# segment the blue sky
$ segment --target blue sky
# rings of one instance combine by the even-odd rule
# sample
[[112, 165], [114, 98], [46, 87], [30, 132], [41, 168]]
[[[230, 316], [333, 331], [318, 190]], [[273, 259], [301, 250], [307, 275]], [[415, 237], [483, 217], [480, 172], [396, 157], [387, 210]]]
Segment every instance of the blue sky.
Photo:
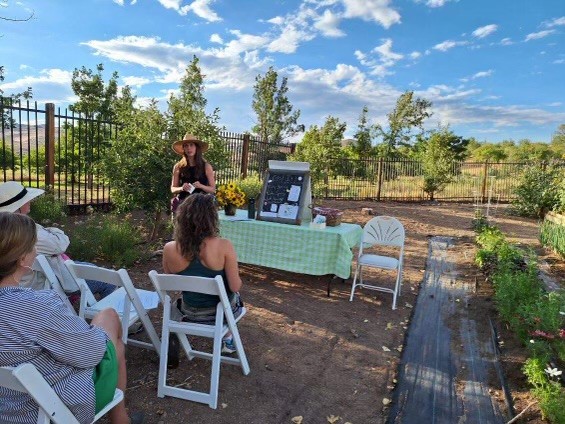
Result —
[[35, 100], [64, 107], [74, 100], [70, 84], [73, 69], [83, 66], [94, 69], [97, 63], [104, 63], [106, 80], [114, 70], [119, 73], [121, 85], [130, 84], [142, 104], [155, 97], [164, 110], [169, 93], [177, 89], [187, 64], [195, 54], [200, 58], [210, 110], [218, 106], [222, 123], [228, 131], [241, 132], [252, 129], [255, 119], [251, 106], [255, 77], [273, 66], [281, 76], [288, 77], [289, 99], [302, 112], [300, 123], [322, 125], [329, 114], [348, 123], [347, 136], [354, 134], [362, 107], [368, 105], [370, 122], [384, 124], [399, 95], [408, 89], [432, 102], [433, 117], [427, 123], [428, 130], [447, 123], [456, 134], [494, 142], [506, 139], [548, 141], [559, 125], [565, 122], [565, 0], [79, 0], [0, 0], [0, 17], [19, 18], [34, 14], [30, 21], [17, 23], [0, 20], [0, 64], [5, 66], [5, 81], [0, 86], [6, 93], [18, 92], [32, 85]]

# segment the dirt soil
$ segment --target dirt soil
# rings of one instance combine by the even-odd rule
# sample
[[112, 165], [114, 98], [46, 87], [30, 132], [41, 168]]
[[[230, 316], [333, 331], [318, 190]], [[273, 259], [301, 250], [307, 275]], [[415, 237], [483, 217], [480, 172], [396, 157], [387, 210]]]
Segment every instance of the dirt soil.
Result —
[[[315, 277], [241, 264], [241, 272], [244, 285], [241, 294], [249, 313], [238, 324], [252, 372], [245, 377], [237, 366], [223, 365], [221, 369], [218, 408], [214, 410], [205, 405], [168, 397], [157, 398], [158, 357], [155, 353], [133, 347], [127, 348], [128, 384], [126, 396], [131, 411], [143, 410], [147, 423], [305, 423], [350, 423], [355, 424], [384, 423], [388, 409], [384, 404], [391, 398], [404, 339], [424, 272], [429, 235], [453, 236], [457, 251], [459, 276], [477, 285], [477, 293], [469, 303], [470, 311], [478, 317], [491, 316], [496, 322], [496, 314], [491, 299], [491, 290], [472, 263], [475, 248], [472, 227], [474, 207], [468, 204], [434, 203], [388, 203], [327, 201], [322, 206], [335, 207], [344, 211], [343, 221], [363, 224], [372, 217], [362, 213], [362, 208], [372, 207], [375, 214], [395, 216], [404, 224], [407, 234], [403, 288], [397, 310], [391, 310], [392, 295], [371, 291], [358, 291], [353, 302], [349, 302], [351, 280], [332, 280], [331, 298], [326, 295], [327, 277]], [[541, 248], [537, 240], [538, 226], [537, 221], [507, 216], [502, 206], [494, 210], [494, 221], [514, 242], [534, 247], [547, 262], [554, 279], [562, 284], [565, 279], [565, 265], [557, 257]], [[531, 401], [520, 368], [526, 356], [523, 348], [506, 330], [504, 325], [496, 323], [503, 343], [501, 359], [518, 413]], [[210, 366], [205, 360], [188, 361], [183, 355], [179, 368], [169, 371], [169, 384], [200, 390], [208, 390]], [[162, 272], [160, 256], [128, 269], [137, 287], [151, 289], [147, 272], [152, 269]], [[542, 423], [539, 411], [534, 405], [520, 422]], [[156, 328], [160, 333], [161, 308], [150, 313]], [[493, 379], [492, 394], [502, 402], [503, 395], [497, 380]], [[393, 280], [392, 274], [374, 274], [374, 278]], [[480, 332], [490, 332], [487, 320], [483, 319]], [[195, 346], [210, 346], [209, 342], [196, 340]]]

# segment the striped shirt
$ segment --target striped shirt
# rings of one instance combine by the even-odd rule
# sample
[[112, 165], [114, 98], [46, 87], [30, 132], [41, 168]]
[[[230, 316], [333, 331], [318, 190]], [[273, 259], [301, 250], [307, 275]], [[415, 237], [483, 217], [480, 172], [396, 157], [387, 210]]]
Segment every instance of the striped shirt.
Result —
[[[107, 336], [103, 329], [90, 325], [83, 319], [73, 314], [54, 291], [46, 290], [37, 291], [26, 288], [9, 286], [0, 289], [0, 366], [16, 366], [28, 362], [34, 365], [75, 416], [80, 423], [90, 423], [94, 420], [95, 400], [93, 369], [101, 360], [106, 350]], [[12, 423], [33, 424], [37, 422], [38, 408], [29, 395], [0, 387], [0, 423]]]

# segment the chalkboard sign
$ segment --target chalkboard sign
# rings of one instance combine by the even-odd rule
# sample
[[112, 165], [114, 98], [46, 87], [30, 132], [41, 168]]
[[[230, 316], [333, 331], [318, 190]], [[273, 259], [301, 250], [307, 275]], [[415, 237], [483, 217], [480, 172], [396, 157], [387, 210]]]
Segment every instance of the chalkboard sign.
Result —
[[300, 225], [304, 209], [308, 207], [305, 203], [307, 198], [306, 194], [310, 187], [310, 182], [309, 171], [281, 169], [268, 169], [265, 174], [263, 187], [258, 206], [257, 217], [258, 220], [270, 221], [291, 224]]

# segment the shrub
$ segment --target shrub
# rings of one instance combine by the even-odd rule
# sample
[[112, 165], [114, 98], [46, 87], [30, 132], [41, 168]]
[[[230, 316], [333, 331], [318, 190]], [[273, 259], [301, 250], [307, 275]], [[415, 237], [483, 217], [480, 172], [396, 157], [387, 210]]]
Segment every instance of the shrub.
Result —
[[61, 224], [66, 222], [67, 213], [66, 215], [67, 208], [65, 200], [55, 198], [55, 197], [52, 193], [46, 192], [43, 196], [39, 196], [32, 201], [30, 215], [36, 222], [43, 225], [47, 225], [55, 223]]
[[72, 240], [68, 250], [71, 257], [81, 260], [91, 261], [97, 258], [105, 260], [117, 267], [125, 266], [126, 267], [133, 265], [135, 261], [141, 258], [141, 253], [138, 247], [142, 239], [140, 232], [126, 219], [111, 215], [95, 215], [90, 218], [82, 225], [76, 228], [71, 235]]
[[562, 171], [554, 167], [550, 167], [543, 169], [537, 166], [532, 166], [527, 168], [514, 192], [516, 196], [511, 209], [516, 215], [531, 217], [543, 217], [547, 212], [556, 208], [559, 204], [559, 188], [563, 175]]

